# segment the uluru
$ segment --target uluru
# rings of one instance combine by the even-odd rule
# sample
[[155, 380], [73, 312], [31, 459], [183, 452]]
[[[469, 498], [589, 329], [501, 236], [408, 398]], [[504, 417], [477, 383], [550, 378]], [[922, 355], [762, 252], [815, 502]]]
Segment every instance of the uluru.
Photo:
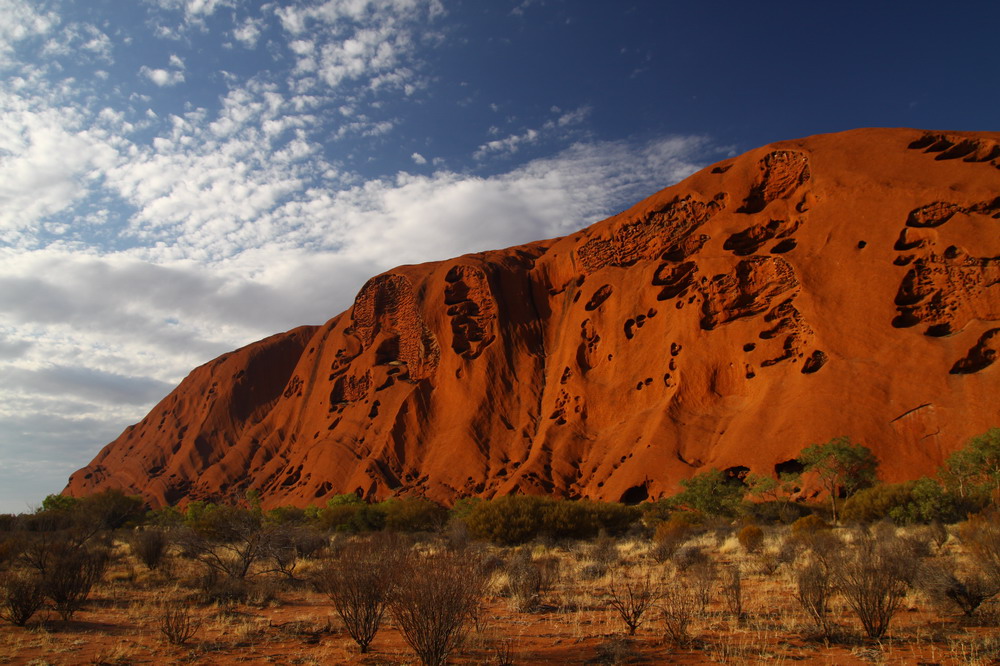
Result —
[[353, 492], [370, 499], [416, 494], [449, 504], [462, 497], [525, 493], [633, 502], [673, 494], [681, 480], [711, 468], [772, 474], [785, 468], [805, 446], [843, 435], [874, 450], [883, 480], [898, 481], [931, 473], [970, 437], [1000, 423], [1000, 369], [994, 364], [1000, 345], [1000, 133], [864, 129], [775, 143], [717, 163], [611, 217], [564, 237], [427, 264], [401, 266], [368, 280], [349, 309], [320, 326], [304, 326], [263, 339], [198, 367], [149, 413], [72, 476], [64, 493], [80, 496], [113, 487], [141, 495], [154, 507], [201, 498], [225, 501], [258, 489], [266, 506], [319, 504], [335, 494]]

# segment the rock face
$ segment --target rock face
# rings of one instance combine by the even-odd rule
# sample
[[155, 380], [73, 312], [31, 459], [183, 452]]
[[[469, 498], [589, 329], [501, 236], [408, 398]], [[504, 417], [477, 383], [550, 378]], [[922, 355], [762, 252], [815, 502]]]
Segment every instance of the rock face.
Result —
[[860, 130], [774, 144], [712, 166], [607, 220], [560, 239], [396, 269], [369, 280], [351, 308], [320, 327], [303, 327], [247, 346], [198, 368], [148, 415], [72, 476], [65, 492], [78, 496], [113, 486], [144, 495], [155, 505], [197, 498], [227, 499], [258, 488], [266, 505], [320, 503], [335, 493], [356, 492], [371, 499], [410, 493], [441, 500], [519, 492], [633, 501], [673, 493], [681, 479], [713, 467], [772, 473], [807, 445], [842, 435], [866, 444], [880, 457], [882, 478], [895, 481], [930, 473], [969, 437], [1000, 423], [1000, 224], [1000, 134]]

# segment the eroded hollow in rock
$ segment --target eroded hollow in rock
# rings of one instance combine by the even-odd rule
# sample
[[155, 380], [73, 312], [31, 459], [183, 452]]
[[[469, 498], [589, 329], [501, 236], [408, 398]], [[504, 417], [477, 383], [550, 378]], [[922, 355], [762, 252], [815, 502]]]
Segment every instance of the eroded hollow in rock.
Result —
[[621, 496], [619, 500], [620, 503], [628, 505], [636, 505], [646, 500], [649, 496], [647, 484], [645, 482], [644, 484], [633, 486], [627, 489]]

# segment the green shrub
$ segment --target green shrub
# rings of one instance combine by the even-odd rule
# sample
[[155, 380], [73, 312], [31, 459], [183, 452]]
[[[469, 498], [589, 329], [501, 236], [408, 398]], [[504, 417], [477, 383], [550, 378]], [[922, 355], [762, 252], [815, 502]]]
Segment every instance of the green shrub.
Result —
[[393, 531], [408, 532], [431, 531], [440, 529], [446, 521], [448, 514], [447, 509], [429, 499], [414, 497], [388, 499], [376, 507], [385, 514], [385, 528]]
[[506, 545], [525, 543], [544, 534], [556, 538], [586, 539], [595, 537], [602, 532], [614, 535], [622, 534], [641, 517], [641, 509], [616, 503], [587, 500], [558, 500], [544, 497], [515, 495], [500, 497], [463, 506], [464, 521], [472, 535]]
[[953, 522], [961, 517], [957, 499], [946, 491], [934, 480], [924, 477], [920, 479], [892, 484], [882, 484], [860, 491], [844, 503], [842, 516], [845, 520], [855, 522], [872, 522], [888, 517], [898, 524], [929, 523], [934, 521]]
[[478, 538], [483, 538], [499, 544], [512, 545], [527, 542], [536, 536], [545, 527], [545, 504], [552, 501], [535, 496], [511, 495], [477, 503], [466, 514], [465, 521], [471, 533]]

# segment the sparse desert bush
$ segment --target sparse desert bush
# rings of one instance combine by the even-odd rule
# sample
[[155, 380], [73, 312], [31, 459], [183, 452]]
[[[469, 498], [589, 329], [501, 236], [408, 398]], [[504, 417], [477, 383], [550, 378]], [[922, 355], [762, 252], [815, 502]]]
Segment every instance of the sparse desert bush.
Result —
[[705, 613], [711, 601], [713, 587], [718, 576], [716, 563], [706, 555], [706, 558], [691, 565], [685, 573], [685, 577], [695, 596], [700, 614]]
[[724, 568], [722, 584], [722, 595], [728, 611], [733, 618], [739, 620], [743, 618], [744, 611], [743, 604], [743, 593], [742, 576], [740, 568], [738, 564], [731, 564]]
[[157, 627], [162, 636], [172, 645], [182, 645], [195, 636], [201, 624], [190, 611], [184, 608], [169, 608], [162, 610], [157, 619]]
[[92, 588], [102, 577], [110, 561], [110, 555], [106, 549], [98, 547], [89, 548], [82, 547], [67, 549], [59, 554], [57, 558], [51, 561], [41, 577], [41, 582], [46, 596], [52, 600], [55, 609], [64, 620], [69, 620], [80, 609], [87, 599]]
[[1000, 581], [1000, 511], [994, 510], [972, 516], [958, 527], [958, 535], [963, 545], [971, 557], [984, 572], [995, 580]]
[[657, 524], [653, 536], [654, 545], [652, 553], [655, 560], [661, 563], [671, 559], [681, 546], [695, 534], [696, 530], [691, 513], [675, 513], [668, 519]]
[[829, 635], [831, 627], [828, 615], [828, 604], [833, 591], [832, 581], [830, 571], [819, 561], [814, 560], [806, 563], [798, 572], [796, 576], [796, 584], [795, 597], [820, 634], [824, 636]]
[[602, 575], [612, 568], [617, 566], [621, 560], [617, 542], [612, 538], [606, 535], [602, 535], [595, 543], [590, 553], [590, 560], [598, 569]]
[[544, 556], [533, 560], [541, 575], [539, 590], [541, 594], [550, 591], [559, 582], [561, 574], [561, 562], [559, 558], [555, 556]]
[[676, 578], [665, 584], [660, 604], [661, 618], [664, 631], [663, 641], [679, 646], [687, 646], [692, 642], [693, 638], [690, 631], [690, 626], [694, 618], [698, 605], [694, 592], [685, 581]]
[[391, 612], [405, 640], [425, 666], [440, 666], [464, 638], [466, 625], [484, 593], [486, 582], [477, 558], [468, 553], [458, 554], [445, 551], [427, 556], [411, 555], [399, 578], [399, 582], [390, 604]]
[[992, 577], [987, 575], [981, 570], [961, 570], [953, 560], [947, 560], [925, 565], [920, 571], [917, 582], [919, 586], [937, 606], [957, 608], [967, 617], [973, 616], [981, 605], [993, 597], [1000, 593], [1000, 582]]
[[21, 554], [25, 546], [25, 541], [21, 534], [13, 533], [6, 533], [0, 532], [0, 568], [17, 559]]
[[191, 526], [178, 532], [177, 540], [182, 549], [182, 555], [202, 562], [205, 566], [231, 578], [241, 580], [252, 574], [253, 566], [268, 555], [274, 555], [289, 527], [265, 522], [261, 511], [236, 507], [209, 505], [196, 511], [189, 505], [187, 520]]
[[380, 503], [379, 507], [385, 514], [385, 529], [401, 532], [427, 532], [439, 530], [447, 522], [448, 512], [443, 506], [425, 498], [413, 497], [390, 499]]
[[24, 626], [30, 619], [42, 606], [45, 600], [44, 590], [38, 576], [25, 572], [6, 572], [0, 576], [0, 618], [5, 620], [17, 626]]
[[609, 598], [608, 603], [618, 614], [627, 627], [629, 637], [633, 636], [642, 622], [644, 615], [655, 605], [662, 595], [662, 583], [648, 571], [641, 575], [637, 575], [627, 570], [623, 570], [612, 576], [608, 589]]
[[165, 531], [155, 528], [141, 530], [132, 534], [128, 540], [131, 549], [136, 558], [150, 570], [154, 570], [159, 568], [167, 551], [169, 544], [169, 540]]
[[527, 548], [520, 548], [506, 568], [507, 581], [507, 589], [514, 607], [519, 612], [528, 612], [532, 610], [538, 605], [542, 584], [542, 573], [539, 567], [535, 565], [530, 552]]
[[371, 537], [349, 543], [344, 547], [336, 561], [331, 562], [317, 574], [316, 583], [318, 588], [330, 597], [349, 634], [358, 645], [361, 653], [366, 653], [370, 644], [377, 634], [395, 588], [400, 567], [406, 557], [406, 551], [400, 539], [386, 534], [379, 534]]
[[831, 573], [837, 589], [843, 594], [848, 604], [858, 617], [866, 634], [872, 638], [881, 638], [888, 629], [891, 621], [906, 594], [917, 569], [919, 562], [906, 543], [895, 537], [878, 537], [868, 532], [861, 532], [854, 540], [850, 548], [843, 550], [833, 561]]
[[673, 562], [677, 569], [682, 572], [686, 571], [696, 565], [704, 563], [709, 560], [709, 556], [701, 546], [695, 545], [686, 545], [678, 550], [673, 558]]

